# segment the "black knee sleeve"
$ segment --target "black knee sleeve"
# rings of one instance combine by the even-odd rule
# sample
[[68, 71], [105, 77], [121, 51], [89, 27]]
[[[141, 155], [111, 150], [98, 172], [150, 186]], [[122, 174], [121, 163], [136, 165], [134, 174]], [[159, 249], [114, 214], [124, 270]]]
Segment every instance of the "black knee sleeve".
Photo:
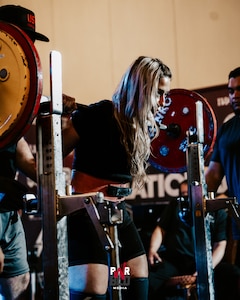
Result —
[[135, 299], [142, 300], [147, 300], [148, 298], [148, 278], [132, 278], [130, 281], [130, 285], [127, 290], [123, 290], [122, 294], [123, 296], [123, 300], [131, 300]]
[[70, 291], [70, 300], [106, 300], [106, 296], [105, 294], [103, 295], [92, 294], [81, 292], [76, 292]]

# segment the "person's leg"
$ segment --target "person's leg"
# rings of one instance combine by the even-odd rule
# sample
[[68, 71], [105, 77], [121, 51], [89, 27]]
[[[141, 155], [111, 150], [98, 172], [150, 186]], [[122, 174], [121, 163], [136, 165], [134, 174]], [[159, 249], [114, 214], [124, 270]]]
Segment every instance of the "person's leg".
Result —
[[69, 276], [69, 286], [70, 294], [73, 299], [82, 299], [83, 295], [89, 294], [92, 296], [102, 296], [106, 294], [108, 283], [108, 264], [107, 253], [100, 240], [92, 221], [85, 210], [80, 211], [80, 212], [68, 217], [68, 244], [69, 266], [68, 270]]
[[235, 248], [236, 246], [235, 253], [235, 260], [234, 264], [240, 268], [240, 242], [239, 240], [235, 240], [237, 241], [234, 241], [236, 245]]
[[106, 300], [106, 295], [98, 295], [94, 294], [94, 295], [88, 293], [76, 292], [70, 292], [70, 300]]
[[144, 277], [146, 278], [131, 278], [130, 283], [129, 289], [126, 289], [128, 290], [122, 292], [123, 300], [131, 300], [133, 299], [144, 300], [148, 299], [148, 278]]
[[148, 277], [148, 266], [147, 259], [145, 254], [139, 256], [129, 260], [127, 263], [130, 269], [131, 278], [135, 278], [140, 277], [138, 278]]
[[148, 267], [146, 255], [142, 255], [132, 259], [127, 262], [127, 265], [130, 269], [131, 278], [130, 279], [130, 284], [128, 288], [127, 286], [127, 290], [122, 292], [123, 296], [123, 299], [129, 300], [133, 299], [144, 300], [148, 299]]
[[108, 284], [108, 266], [99, 264], [87, 264], [83, 265], [78, 265], [69, 267], [69, 285], [70, 293], [75, 294], [83, 292], [86, 293], [100, 295], [105, 295], [107, 290]]
[[179, 270], [178, 272], [177, 268], [167, 261], [164, 261], [152, 267], [150, 267], [149, 274], [149, 298], [147, 299], [152, 300], [159, 299], [164, 295], [165, 291], [165, 282], [173, 276], [175, 276], [179, 275]]
[[124, 213], [124, 223], [118, 227], [119, 238], [121, 246], [120, 249], [120, 257], [121, 263], [125, 262], [127, 267], [129, 268], [130, 280], [130, 284], [126, 290], [122, 290], [123, 299], [133, 300], [132, 299], [144, 300], [148, 300], [148, 266], [147, 259], [144, 247], [138, 232], [135, 225], [132, 220], [129, 216], [125, 208], [123, 203]]
[[4, 300], [5, 299], [17, 299], [17, 297], [21, 295], [24, 290], [26, 290], [26, 289], [28, 285], [30, 276], [29, 273], [25, 273], [27, 274], [24, 274], [16, 276], [9, 278], [0, 278], [0, 293]]
[[4, 296], [7, 299], [16, 299], [19, 295], [25, 291], [29, 283], [30, 277], [29, 270], [29, 266], [27, 260], [27, 253], [25, 235], [22, 223], [20, 217], [17, 212], [9, 212], [5, 213], [0, 213], [1, 233], [1, 248], [4, 254], [4, 266], [3, 271], [0, 275], [0, 294]]
[[217, 265], [214, 271], [215, 293], [215, 299], [218, 300], [226, 300], [224, 299], [239, 300], [240, 298], [240, 268], [234, 265], [226, 263], [219, 263], [221, 264]]

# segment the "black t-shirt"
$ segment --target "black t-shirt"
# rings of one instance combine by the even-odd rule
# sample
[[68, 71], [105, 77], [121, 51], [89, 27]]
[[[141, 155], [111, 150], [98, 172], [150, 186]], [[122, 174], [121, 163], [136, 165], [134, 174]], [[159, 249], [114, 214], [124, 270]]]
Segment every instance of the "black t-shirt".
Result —
[[[183, 271], [189, 268], [194, 272], [195, 266], [195, 259], [193, 227], [188, 224], [187, 222], [183, 222], [179, 215], [179, 209], [177, 200], [172, 200], [163, 212], [158, 222], [158, 226], [159, 226], [166, 232], [163, 244], [166, 250], [160, 255], [175, 265], [180, 269], [183, 269]], [[210, 226], [211, 238], [211, 243], [222, 241], [227, 239], [226, 232], [226, 225], [227, 215], [225, 211], [221, 209], [215, 212], [211, 213], [212, 217], [212, 221]]]
[[80, 141], [75, 150], [73, 168], [77, 170], [99, 178], [127, 182], [131, 181], [130, 170], [129, 163], [128, 165], [126, 152], [121, 142], [120, 135], [120, 130], [113, 114], [113, 105], [111, 101], [107, 100], [103, 100], [91, 105], [78, 105], [78, 109], [72, 114], [73, 125], [80, 138]]
[[[236, 197], [240, 204], [240, 116], [236, 115], [234, 117], [222, 125], [219, 129], [214, 148], [211, 160], [217, 162], [221, 164], [223, 168], [228, 188], [228, 195], [231, 197]], [[234, 219], [233, 219], [233, 238], [239, 241], [240, 237], [240, 230]]]
[[229, 195], [234, 196], [238, 198], [238, 202], [240, 203], [240, 116], [235, 116], [220, 127], [214, 147], [214, 150], [210, 161], [215, 161], [221, 163], [225, 173], [228, 187]]
[[16, 144], [13, 145], [8, 147], [8, 148], [0, 150], [0, 175], [1, 177], [5, 177], [10, 179], [14, 179], [16, 174], [16, 168], [15, 164], [16, 158]]

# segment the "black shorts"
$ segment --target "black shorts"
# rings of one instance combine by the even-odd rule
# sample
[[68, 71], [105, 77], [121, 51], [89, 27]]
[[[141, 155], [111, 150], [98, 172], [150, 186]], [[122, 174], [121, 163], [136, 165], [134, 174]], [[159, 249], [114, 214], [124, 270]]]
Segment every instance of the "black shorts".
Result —
[[[108, 252], [104, 248], [100, 240], [92, 221], [84, 208], [78, 213], [76, 213], [68, 217], [68, 246], [69, 266], [91, 263], [98, 263], [108, 265]], [[123, 209], [123, 223], [117, 225], [118, 229], [118, 237], [121, 245], [120, 250], [120, 262], [123, 263], [140, 255], [145, 254], [145, 250], [138, 232], [125, 206], [125, 202], [122, 202], [117, 205], [119, 209]]]

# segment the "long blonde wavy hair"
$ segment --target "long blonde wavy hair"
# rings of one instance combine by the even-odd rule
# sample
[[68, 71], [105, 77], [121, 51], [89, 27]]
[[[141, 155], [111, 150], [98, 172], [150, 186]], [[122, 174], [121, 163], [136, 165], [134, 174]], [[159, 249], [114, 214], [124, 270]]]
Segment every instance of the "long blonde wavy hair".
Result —
[[[146, 181], [146, 170], [148, 166], [148, 160], [151, 153], [151, 141], [158, 135], [159, 130], [154, 117], [158, 108], [158, 99], [157, 99], [159, 83], [160, 78], [167, 77], [171, 78], [172, 76], [170, 69], [159, 59], [143, 56], [141, 56], [135, 60], [125, 73], [122, 78], [112, 98], [114, 109], [114, 115], [119, 125], [121, 131], [122, 141], [127, 153], [130, 170], [135, 186], [141, 188]], [[151, 128], [151, 139], [150, 137], [149, 128]]]

